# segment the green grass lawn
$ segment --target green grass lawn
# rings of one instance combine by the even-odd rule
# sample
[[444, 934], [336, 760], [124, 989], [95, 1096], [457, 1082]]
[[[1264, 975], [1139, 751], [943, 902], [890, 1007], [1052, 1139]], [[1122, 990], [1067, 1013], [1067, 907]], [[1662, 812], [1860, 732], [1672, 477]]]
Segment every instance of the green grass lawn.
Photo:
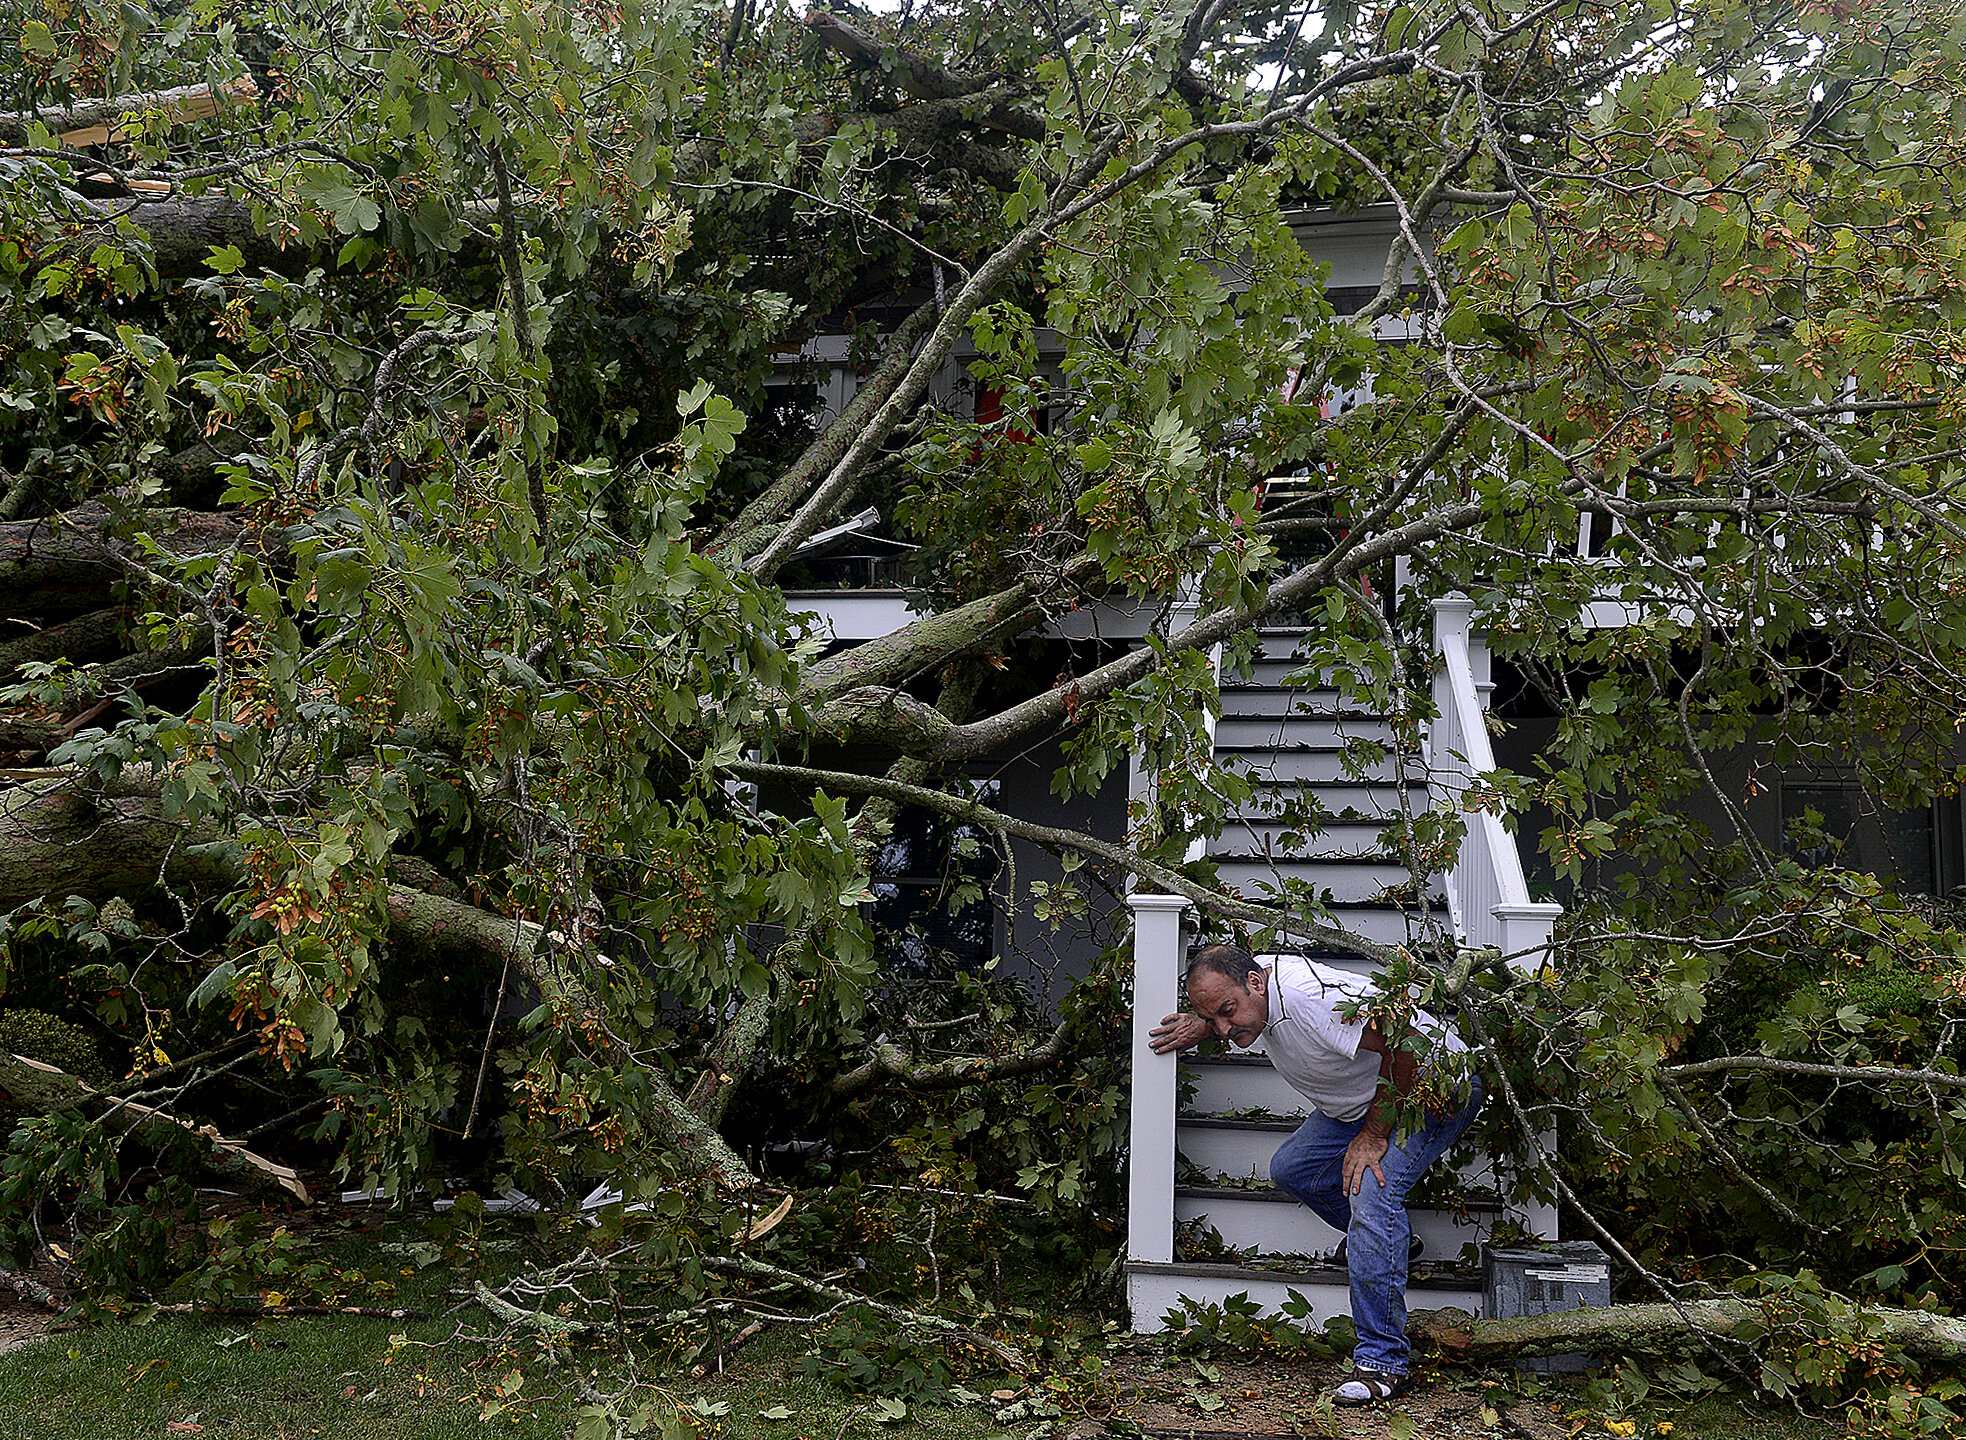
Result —
[[[526, 1396], [555, 1382], [544, 1365], [484, 1360], [482, 1345], [439, 1342], [455, 1332], [450, 1321], [413, 1324], [355, 1317], [298, 1317], [254, 1322], [165, 1317], [146, 1325], [108, 1324], [57, 1334], [0, 1356], [0, 1440], [162, 1440], [192, 1433], [211, 1440], [449, 1440], [453, 1437], [564, 1437], [573, 1429], [579, 1402], [565, 1395]], [[695, 1406], [707, 1440], [820, 1440], [941, 1436], [964, 1440], [1000, 1432], [985, 1410], [958, 1408], [912, 1411], [900, 1424], [885, 1420], [877, 1402], [795, 1374], [780, 1346], [762, 1341], [739, 1369], [701, 1382], [672, 1378], [669, 1394], [682, 1405]], [[516, 1367], [526, 1376], [516, 1407], [488, 1422], [482, 1419], [480, 1397]], [[395, 1332], [425, 1344], [391, 1349]]]
[[[440, 1246], [413, 1227], [378, 1217], [333, 1222], [312, 1232], [308, 1248], [370, 1291], [350, 1299], [417, 1309], [436, 1318], [412, 1322], [344, 1315], [261, 1319], [176, 1316], [78, 1327], [0, 1355], [0, 1440], [313, 1440], [434, 1440], [571, 1436], [583, 1402], [566, 1392], [567, 1371], [549, 1366], [527, 1341], [505, 1350], [457, 1338], [458, 1329], [495, 1329], [475, 1306], [443, 1317], [475, 1277], [510, 1274], [538, 1245], [523, 1224], [439, 1233]], [[1028, 1397], [1020, 1381], [969, 1374], [965, 1405], [910, 1405], [906, 1411], [802, 1373], [800, 1357], [814, 1337], [803, 1329], [770, 1330], [734, 1355], [729, 1373], [693, 1380], [680, 1373], [653, 1376], [657, 1395], [688, 1413], [706, 1440], [971, 1440], [1031, 1431], [1040, 1414], [1030, 1401], [990, 1402], [983, 1395], [1006, 1384]], [[1648, 1406], [1643, 1436], [1659, 1418], [1673, 1419], [1673, 1440], [1815, 1440], [1839, 1432], [1780, 1410], [1742, 1406], [1722, 1396], [1675, 1413], [1669, 1405]], [[1116, 1380], [1098, 1414], [1152, 1391], [1158, 1372], [1196, 1369], [1158, 1344], [1115, 1338]], [[1441, 1377], [1447, 1389], [1478, 1389], [1488, 1381], [1451, 1371]], [[503, 1385], [503, 1412], [485, 1419], [486, 1402]], [[595, 1380], [605, 1382], [612, 1359], [595, 1352]], [[1093, 1320], [1084, 1359], [1105, 1347]], [[1535, 1403], [1566, 1402], [1559, 1387]], [[1329, 1379], [1310, 1376], [1313, 1392]]]
[[[213, 1440], [302, 1440], [315, 1436], [370, 1440], [434, 1440], [491, 1434], [473, 1397], [483, 1379], [468, 1369], [477, 1346], [405, 1351], [389, 1363], [391, 1333], [404, 1330], [402, 1323], [349, 1317], [297, 1318], [232, 1324], [171, 1316], [147, 1325], [111, 1324], [58, 1334], [0, 1357], [0, 1436], [7, 1440], [53, 1440], [68, 1436], [120, 1440], [198, 1433]], [[497, 1423], [496, 1433], [518, 1437], [564, 1436], [571, 1427], [571, 1407], [548, 1405]], [[449, 1325], [426, 1323], [410, 1329], [415, 1338], [433, 1340], [452, 1332]]]

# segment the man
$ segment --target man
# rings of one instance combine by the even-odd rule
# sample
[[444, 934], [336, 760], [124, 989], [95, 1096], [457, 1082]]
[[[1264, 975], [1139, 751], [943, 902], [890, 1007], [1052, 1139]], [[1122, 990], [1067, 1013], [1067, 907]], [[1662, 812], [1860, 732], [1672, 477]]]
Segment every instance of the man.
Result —
[[1412, 1093], [1422, 1063], [1403, 1042], [1415, 1031], [1432, 1042], [1432, 1053], [1466, 1050], [1450, 1028], [1425, 1011], [1417, 1012], [1406, 1033], [1388, 1040], [1375, 1020], [1344, 1020], [1339, 1009], [1378, 994], [1367, 979], [1295, 956], [1269, 956], [1261, 963], [1237, 946], [1218, 944], [1200, 950], [1190, 959], [1185, 986], [1194, 1013], [1168, 1016], [1149, 1038], [1156, 1053], [1185, 1050], [1213, 1033], [1246, 1050], [1261, 1036], [1275, 1070], [1317, 1108], [1279, 1148], [1271, 1161], [1271, 1180], [1343, 1234], [1355, 1328], [1354, 1377], [1335, 1390], [1334, 1404], [1356, 1406], [1392, 1399], [1410, 1384], [1405, 1295], [1412, 1235], [1404, 1199], [1421, 1174], [1463, 1134], [1480, 1108], [1483, 1094], [1477, 1077], [1468, 1101], [1448, 1113], [1428, 1114], [1424, 1125], [1394, 1144], [1394, 1126], [1400, 1099]]

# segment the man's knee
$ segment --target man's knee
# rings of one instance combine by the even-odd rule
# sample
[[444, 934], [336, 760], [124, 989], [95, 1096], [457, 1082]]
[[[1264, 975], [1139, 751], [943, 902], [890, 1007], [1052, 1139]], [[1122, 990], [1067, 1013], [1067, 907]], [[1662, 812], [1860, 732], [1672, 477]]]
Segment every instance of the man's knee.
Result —
[[1309, 1204], [1314, 1196], [1320, 1199], [1335, 1198], [1339, 1195], [1342, 1165], [1337, 1161], [1308, 1154], [1293, 1153], [1285, 1146], [1273, 1155], [1270, 1162], [1270, 1179], [1275, 1186]]

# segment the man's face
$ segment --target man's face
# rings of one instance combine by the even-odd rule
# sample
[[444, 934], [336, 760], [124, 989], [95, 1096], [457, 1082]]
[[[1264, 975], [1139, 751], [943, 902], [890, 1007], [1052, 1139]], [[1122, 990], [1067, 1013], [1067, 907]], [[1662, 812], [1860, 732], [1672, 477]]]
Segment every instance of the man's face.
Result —
[[1216, 1034], [1227, 1038], [1239, 1048], [1247, 1048], [1253, 1044], [1268, 1023], [1267, 972], [1259, 970], [1250, 976], [1247, 990], [1231, 979], [1203, 968], [1189, 980], [1188, 993], [1194, 1012], [1208, 1020]]

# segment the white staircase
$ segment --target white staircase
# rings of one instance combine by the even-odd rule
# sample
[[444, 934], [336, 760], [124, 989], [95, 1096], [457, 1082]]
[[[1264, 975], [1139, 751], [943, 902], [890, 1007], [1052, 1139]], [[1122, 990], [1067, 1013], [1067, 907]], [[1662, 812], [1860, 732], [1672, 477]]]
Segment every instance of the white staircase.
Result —
[[[1486, 653], [1470, 654], [1468, 602], [1456, 598], [1436, 604], [1440, 714], [1423, 756], [1374, 755], [1353, 742], [1390, 746], [1394, 733], [1385, 718], [1342, 704], [1337, 691], [1284, 683], [1304, 667], [1290, 658], [1295, 633], [1267, 632], [1250, 681], [1226, 686], [1214, 740], [1219, 760], [1248, 763], [1259, 782], [1252, 800], [1209, 848], [1221, 879], [1254, 900], [1282, 891], [1287, 882], [1307, 884], [1343, 928], [1377, 942], [1407, 944], [1425, 927], [1465, 945], [1498, 945], [1533, 966], [1560, 907], [1529, 904], [1513, 839], [1491, 815], [1472, 815], [1459, 861], [1447, 877], [1424, 877], [1421, 887], [1380, 844], [1385, 825], [1407, 808], [1460, 807], [1471, 776], [1495, 768], [1481, 711]], [[1331, 1258], [1340, 1234], [1268, 1182], [1269, 1157], [1309, 1111], [1257, 1050], [1176, 1058], [1152, 1054], [1146, 1035], [1179, 1005], [1187, 903], [1173, 896], [1135, 894], [1135, 1044], [1128, 1275], [1129, 1302], [1135, 1331], [1155, 1332], [1182, 1298], [1217, 1303], [1240, 1292], [1273, 1313], [1294, 1293], [1311, 1304], [1312, 1324], [1349, 1312], [1348, 1276]], [[1501, 1214], [1492, 1166], [1479, 1162], [1460, 1174], [1431, 1171], [1422, 1186], [1455, 1190], [1450, 1207], [1411, 1206], [1413, 1226], [1426, 1247], [1408, 1282], [1411, 1307], [1480, 1309], [1480, 1273], [1463, 1262], [1463, 1248], [1484, 1238]], [[1306, 849], [1286, 850], [1280, 809], [1315, 804], [1329, 817]], [[1555, 1239], [1554, 1215], [1540, 1207], [1510, 1217], [1534, 1232]], [[1306, 949], [1322, 963], [1367, 973], [1371, 963], [1355, 955]]]

